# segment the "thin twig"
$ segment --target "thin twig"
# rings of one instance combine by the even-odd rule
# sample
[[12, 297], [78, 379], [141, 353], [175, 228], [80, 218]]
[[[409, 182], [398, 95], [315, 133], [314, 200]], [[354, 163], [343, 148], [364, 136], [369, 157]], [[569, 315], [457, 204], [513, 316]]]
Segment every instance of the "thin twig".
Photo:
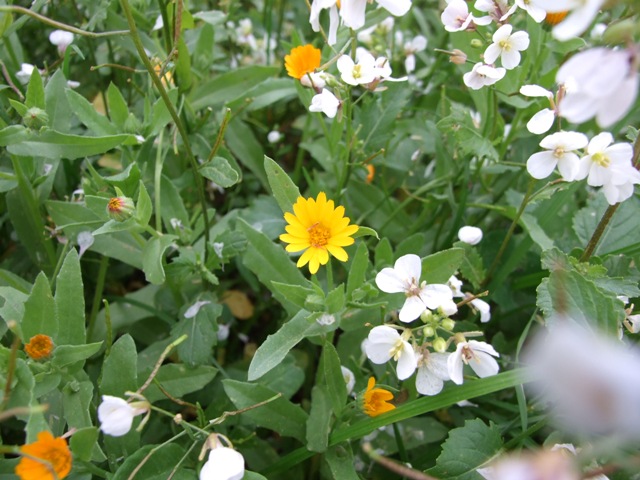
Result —
[[14, 92], [18, 96], [20, 100], [24, 100], [24, 96], [22, 93], [15, 85], [12, 81], [9, 73], [4, 63], [0, 59], [0, 67], [2, 70], [3, 75], [8, 85]]
[[370, 443], [366, 442], [362, 446], [363, 451], [375, 462], [387, 469], [402, 476], [412, 480], [439, 480], [435, 477], [433, 477], [422, 472], [406, 466], [379, 454], [374, 450]]
[[214, 419], [209, 422], [210, 425], [216, 425], [222, 423], [227, 417], [237, 415], [256, 408], [260, 407], [280, 398], [282, 395], [282, 393], [278, 393], [278, 394], [266, 400], [250, 406], [239, 410], [233, 411], [225, 411], [221, 416]]
[[135, 393], [140, 394], [149, 386], [157, 374], [163, 362], [170, 352], [170, 351], [188, 338], [186, 334], [181, 336], [167, 346], [160, 356], [148, 378], [144, 383]]

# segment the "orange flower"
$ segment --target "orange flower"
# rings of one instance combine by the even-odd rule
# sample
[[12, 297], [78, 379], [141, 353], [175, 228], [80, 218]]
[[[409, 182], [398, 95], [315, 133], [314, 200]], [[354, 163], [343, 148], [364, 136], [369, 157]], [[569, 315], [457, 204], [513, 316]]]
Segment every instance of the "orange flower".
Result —
[[366, 183], [370, 184], [373, 180], [375, 175], [375, 167], [372, 165], [367, 163], [366, 168], [368, 172], [365, 181], [366, 179]]
[[25, 347], [25, 350], [29, 357], [35, 360], [41, 360], [49, 357], [53, 351], [54, 345], [53, 341], [49, 336], [42, 334], [37, 335], [33, 336]]
[[291, 50], [290, 54], [285, 56], [285, 67], [289, 76], [299, 79], [312, 72], [320, 66], [321, 58], [321, 51], [309, 44], [296, 47]]
[[563, 20], [564, 20], [568, 13], [568, 11], [562, 11], [560, 12], [547, 12], [545, 19], [545, 23], [546, 23], [553, 26], [559, 23]]
[[374, 388], [376, 381], [374, 377], [369, 377], [367, 388], [363, 396], [363, 409], [366, 414], [372, 417], [375, 417], [396, 408], [393, 404], [387, 402], [393, 399], [393, 394], [385, 389], [379, 388]]
[[[19, 476], [21, 480], [54, 480], [53, 470], [59, 480], [66, 477], [70, 472], [72, 463], [72, 459], [70, 450], [65, 440], [59, 437], [55, 438], [49, 431], [39, 432], [37, 441], [20, 447], [20, 451], [30, 457], [23, 456], [15, 469], [15, 473]], [[42, 462], [34, 459], [42, 459]], [[48, 466], [45, 462], [49, 462]]]

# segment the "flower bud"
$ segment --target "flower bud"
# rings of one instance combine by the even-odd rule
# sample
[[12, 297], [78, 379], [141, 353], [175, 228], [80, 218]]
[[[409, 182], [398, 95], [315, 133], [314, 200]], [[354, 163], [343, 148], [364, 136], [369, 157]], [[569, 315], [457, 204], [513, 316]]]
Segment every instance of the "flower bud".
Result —
[[426, 323], [432, 319], [433, 319], [433, 314], [430, 310], [426, 309], [420, 315], [420, 319], [425, 323]]
[[41, 360], [50, 357], [54, 348], [54, 343], [49, 335], [39, 334], [32, 337], [29, 342], [25, 346], [25, 351], [30, 358], [34, 360]]
[[430, 337], [435, 335], [435, 331], [433, 327], [431, 326], [425, 326], [423, 329], [423, 333], [425, 337]]
[[602, 37], [605, 43], [610, 44], [615, 44], [624, 43], [631, 40], [636, 33], [640, 30], [640, 26], [633, 18], [628, 18], [626, 19], [609, 25], [606, 29]]
[[445, 352], [447, 348], [446, 342], [443, 338], [439, 337], [433, 341], [433, 347], [436, 352], [441, 353]]
[[119, 197], [114, 197], [110, 199], [107, 205], [107, 213], [110, 218], [118, 222], [122, 222], [132, 217], [135, 212], [135, 205], [132, 199], [123, 196]]
[[476, 245], [482, 240], [483, 234], [482, 230], [480, 228], [471, 226], [464, 226], [458, 230], [458, 237], [461, 241], [470, 245]]
[[466, 63], [467, 59], [467, 55], [462, 51], [458, 49], [455, 49], [451, 52], [454, 54], [450, 56], [450, 62], [459, 65]]
[[454, 329], [455, 325], [455, 321], [449, 318], [446, 318], [442, 320], [441, 324], [442, 328], [443, 328], [448, 331], [452, 331]]
[[32, 107], [28, 109], [23, 118], [23, 122], [26, 127], [33, 129], [39, 129], [43, 127], [48, 125], [49, 121], [48, 114], [43, 110], [36, 107]]
[[470, 41], [470, 45], [471, 47], [476, 49], [485, 47], [484, 46], [484, 42], [482, 40], [475, 38]]

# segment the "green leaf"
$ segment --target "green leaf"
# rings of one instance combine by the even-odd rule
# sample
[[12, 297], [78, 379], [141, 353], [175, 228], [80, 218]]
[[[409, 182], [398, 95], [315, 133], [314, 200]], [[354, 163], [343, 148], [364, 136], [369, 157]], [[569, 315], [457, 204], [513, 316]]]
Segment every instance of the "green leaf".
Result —
[[393, 250], [390, 243], [389, 239], [385, 237], [377, 244], [374, 253], [375, 263], [375, 267], [379, 269], [383, 267], [392, 265], [394, 263], [393, 256]]
[[265, 155], [264, 158], [264, 167], [268, 180], [271, 191], [278, 204], [283, 212], [293, 212], [293, 206], [301, 195], [298, 188], [284, 170], [273, 160]]
[[14, 109], [21, 117], [25, 117], [29, 108], [25, 105], [20, 102], [17, 101], [9, 98], [9, 102]]
[[428, 471], [429, 474], [452, 480], [482, 480], [483, 478], [480, 474], [476, 473], [476, 469], [495, 456], [501, 449], [503, 444], [499, 429], [493, 424], [487, 425], [480, 419], [466, 420], [464, 426], [451, 430], [448, 437], [443, 446], [442, 453], [437, 459], [436, 466]]
[[315, 286], [304, 287], [299, 285], [291, 285], [278, 282], [272, 280], [271, 286], [280, 294], [290, 302], [302, 309], [304, 309], [307, 302], [307, 298], [311, 295], [318, 295], [323, 296], [323, 292], [319, 288], [315, 288]]
[[142, 267], [147, 281], [153, 284], [160, 285], [164, 283], [165, 279], [165, 273], [163, 264], [165, 251], [171, 246], [178, 237], [175, 235], [170, 235], [166, 234], [161, 237], [154, 237], [149, 240], [143, 248], [142, 257]]
[[464, 258], [459, 268], [462, 275], [465, 278], [473, 285], [474, 289], [479, 290], [482, 282], [486, 276], [486, 271], [485, 271], [482, 258], [475, 247], [463, 242], [459, 241], [454, 243], [454, 247], [463, 249], [465, 253]]
[[346, 383], [342, 372], [340, 358], [334, 346], [329, 342], [325, 342], [321, 359], [322, 371], [324, 375], [324, 382], [326, 385], [326, 391], [332, 406], [332, 410], [339, 416], [347, 400], [347, 392]]
[[24, 338], [21, 332], [20, 324], [23, 320], [25, 307], [24, 305], [29, 296], [26, 294], [12, 287], [8, 287], [0, 286], [0, 297], [3, 301], [0, 307], [0, 317], [4, 320], [5, 324], [10, 321], [14, 321], [17, 322], [17, 331], [20, 338]]
[[325, 306], [327, 312], [333, 314], [341, 311], [344, 307], [345, 303], [345, 299], [344, 284], [340, 284], [326, 295]]
[[43, 82], [38, 68], [34, 68], [31, 75], [28, 85], [26, 94], [25, 105], [29, 108], [36, 107], [45, 110], [46, 107], [45, 102], [45, 95]]
[[[259, 426], [276, 432], [283, 436], [293, 437], [303, 442], [305, 438], [305, 427], [308, 417], [302, 408], [281, 397], [259, 407], [247, 411], [242, 414], [249, 418]], [[244, 409], [274, 398], [278, 393], [261, 385], [226, 379], [222, 381], [225, 392], [237, 409]]]
[[139, 189], [136, 207], [135, 217], [139, 225], [144, 226], [148, 225], [149, 221], [151, 217], [153, 208], [152, 203], [150, 197], [142, 180], [140, 180], [139, 185]]
[[311, 395], [311, 406], [309, 415], [306, 426], [306, 432], [307, 448], [312, 451], [317, 452], [324, 452], [328, 446], [328, 441], [332, 417], [332, 411], [331, 404], [326, 391], [322, 386], [317, 385], [312, 388]]
[[93, 383], [88, 380], [79, 382], [76, 380], [71, 380], [63, 387], [62, 392], [63, 396], [62, 398], [64, 417], [70, 428], [83, 428], [92, 426], [92, 419], [90, 413], [91, 402], [93, 397], [94, 389]]
[[84, 125], [92, 131], [95, 135], [104, 136], [115, 135], [118, 131], [111, 123], [107, 117], [97, 112], [95, 108], [85, 97], [70, 89], [66, 91], [67, 99], [73, 112]]
[[[296, 96], [296, 91], [295, 82], [292, 82], [290, 78], [268, 78], [247, 91], [243, 98], [239, 98], [227, 104], [232, 111], [244, 110], [249, 111], [253, 111], [264, 108], [278, 102], [283, 102]], [[249, 99], [250, 103], [246, 104]]]
[[[180, 91], [185, 91], [189, 90], [193, 82], [191, 71], [192, 68], [190, 54], [186, 44], [182, 35], [180, 35], [178, 43], [178, 52], [176, 66], [176, 74], [178, 78]], [[191, 20], [192, 25], [194, 20], [190, 16], [189, 12], [185, 8], [183, 17], [188, 15]], [[183, 22], [183, 28], [185, 26]]]
[[91, 460], [93, 450], [97, 443], [99, 432], [96, 427], [87, 427], [76, 430], [70, 439], [70, 447], [74, 457], [82, 461], [87, 462]]
[[86, 342], [84, 291], [79, 259], [75, 249], [71, 249], [66, 257], [56, 280], [55, 300], [57, 317], [59, 321], [59, 327], [57, 340], [59, 345], [80, 345]]
[[[111, 476], [111, 480], [127, 480], [134, 477], [133, 473], [136, 471], [135, 478], [150, 480], [165, 480], [169, 478], [176, 465], [181, 461], [185, 453], [183, 449], [175, 443], [170, 443], [165, 445], [146, 445], [138, 450], [131, 453], [117, 469], [116, 473]], [[179, 474], [172, 477], [176, 480], [184, 480], [185, 476]], [[149, 460], [142, 464], [142, 461], [150, 454]], [[193, 478], [192, 474], [186, 478]]]
[[369, 264], [369, 258], [368, 249], [365, 243], [363, 242], [358, 245], [355, 255], [354, 255], [347, 279], [347, 283], [346, 294], [347, 298], [352, 299], [352, 294], [355, 289], [360, 287], [366, 282], [366, 274]]
[[465, 251], [460, 248], [452, 248], [425, 257], [422, 261], [422, 277], [430, 284], [446, 284], [449, 279], [461, 265], [465, 257]]
[[352, 235], [353, 238], [357, 238], [365, 236], [372, 236], [379, 240], [379, 237], [377, 232], [373, 229], [372, 228], [359, 226], [358, 231]]
[[[192, 367], [182, 364], [168, 364], [162, 366], [159, 371], [156, 379], [164, 389], [175, 398], [179, 398], [190, 393], [201, 390], [214, 379], [218, 371], [217, 369], [211, 366], [203, 365]], [[145, 397], [152, 403], [167, 398], [155, 384], [155, 381], [144, 393]]]
[[264, 151], [262, 144], [256, 138], [250, 127], [245, 122], [235, 117], [228, 125], [225, 136], [225, 143], [230, 151], [237, 160], [257, 177], [265, 189], [269, 189], [268, 181], [263, 167]]
[[53, 353], [52, 364], [58, 368], [62, 368], [77, 362], [85, 360], [99, 351], [103, 342], [94, 343], [79, 345], [60, 345], [55, 348]]
[[248, 370], [248, 380], [252, 381], [257, 379], [278, 365], [292, 348], [296, 346], [301, 340], [313, 333], [319, 332], [319, 325], [314, 321], [309, 319], [310, 313], [305, 310], [300, 310], [292, 319], [287, 322], [275, 333], [268, 336], [255, 353]]
[[177, 347], [178, 354], [182, 360], [191, 365], [210, 364], [213, 353], [213, 348], [217, 342], [217, 320], [222, 313], [222, 305], [214, 303], [207, 303], [199, 307], [197, 313], [189, 317], [182, 318], [172, 329], [172, 337], [177, 338], [184, 334], [188, 335], [188, 338]]
[[55, 302], [51, 292], [48, 279], [42, 272], [37, 277], [31, 292], [24, 306], [24, 315], [21, 327], [23, 335], [23, 342], [27, 343], [31, 337], [40, 334], [44, 334], [50, 336], [56, 344], [58, 329], [58, 320], [56, 314]]
[[67, 82], [62, 70], [58, 69], [48, 81], [45, 88], [46, 106], [46, 111], [49, 116], [49, 126], [53, 129], [60, 132], [66, 133], [70, 131], [71, 117], [71, 110], [65, 93], [68, 89]]
[[200, 167], [199, 171], [202, 176], [211, 181], [224, 188], [228, 188], [239, 182], [240, 178], [239, 174], [229, 163], [224, 157], [217, 156], [212, 159], [212, 161]]
[[108, 109], [112, 122], [121, 130], [122, 130], [129, 115], [129, 110], [126, 101], [115, 84], [111, 83], [110, 84], [107, 90], [107, 97]]
[[102, 378], [100, 384], [100, 393], [103, 395], [110, 395], [124, 398], [125, 391], [134, 391], [138, 388], [137, 371], [137, 353], [135, 343], [133, 339], [129, 334], [125, 334], [116, 341], [112, 346], [109, 356], [104, 359], [102, 371]]
[[360, 478], [354, 469], [355, 461], [350, 445], [346, 442], [345, 443], [331, 447], [324, 453], [324, 459], [328, 466], [333, 479], [334, 480], [360, 480]]

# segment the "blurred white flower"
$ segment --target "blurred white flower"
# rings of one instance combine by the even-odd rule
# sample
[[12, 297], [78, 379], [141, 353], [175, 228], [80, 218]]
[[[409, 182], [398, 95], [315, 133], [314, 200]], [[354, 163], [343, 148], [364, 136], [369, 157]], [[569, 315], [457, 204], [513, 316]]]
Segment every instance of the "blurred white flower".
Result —
[[546, 133], [552, 126], [558, 113], [558, 109], [557, 109], [553, 99], [553, 93], [537, 85], [525, 85], [520, 88], [520, 93], [525, 96], [532, 97], [544, 97], [548, 98], [551, 108], [546, 108], [538, 112], [531, 118], [527, 124], [527, 128], [531, 133], [538, 134]]
[[341, 74], [341, 79], [346, 83], [354, 86], [371, 83], [376, 79], [377, 75], [376, 66], [376, 62], [373, 56], [369, 52], [358, 55], [358, 61], [356, 64], [349, 55], [341, 55], [337, 61], [337, 67]]
[[518, 5], [509, 6], [506, 0], [476, 0], [474, 6], [477, 10], [490, 14], [486, 17], [481, 17], [488, 19], [487, 23], [482, 23], [482, 25], [486, 25], [494, 21], [497, 23], [503, 23], [510, 15], [516, 11]]
[[451, 309], [451, 303], [455, 307], [451, 290], [447, 285], [435, 284], [428, 285], [424, 282], [420, 283], [422, 263], [419, 256], [412, 254], [407, 254], [397, 259], [393, 268], [386, 267], [378, 273], [375, 281], [379, 289], [387, 293], [404, 293], [406, 297], [404, 304], [400, 311], [399, 316], [400, 321], [408, 323], [418, 318], [422, 312], [428, 309], [435, 310], [441, 307]]
[[391, 327], [382, 325], [375, 327], [369, 332], [368, 341], [365, 346], [367, 356], [374, 364], [383, 364], [392, 359], [398, 362], [396, 371], [399, 380], [404, 380], [411, 376], [417, 367], [417, 358], [413, 348], [407, 340], [411, 334], [411, 330], [405, 330], [401, 336], [397, 330]]
[[480, 319], [481, 323], [485, 323], [489, 322], [491, 318], [490, 305], [483, 300], [479, 298], [475, 298], [469, 302], [473, 309], [480, 313]]
[[418, 371], [416, 377], [416, 388], [419, 393], [423, 395], [437, 395], [442, 389], [445, 381], [450, 379], [447, 366], [447, 360], [450, 354], [446, 353], [429, 352], [425, 349], [418, 360]]
[[330, 90], [323, 89], [321, 93], [316, 95], [312, 98], [312, 102], [309, 108], [309, 112], [321, 112], [330, 118], [334, 118], [340, 105], [340, 102]]
[[577, 470], [574, 460], [558, 451], [547, 450], [534, 453], [526, 453], [518, 455], [511, 454], [502, 456], [496, 460], [492, 460], [490, 464], [476, 470], [485, 480], [580, 480], [582, 477]]
[[487, 25], [491, 22], [491, 18], [487, 16], [478, 18], [472, 15], [469, 11], [467, 3], [463, 0], [450, 0], [447, 6], [441, 15], [441, 20], [447, 31], [452, 32], [456, 32], [474, 28], [478, 25]]
[[240, 20], [236, 29], [237, 41], [237, 45], [244, 45], [248, 46], [252, 50], [257, 50], [257, 45], [256, 40], [253, 34], [253, 25], [251, 19], [246, 18]]
[[318, 32], [320, 31], [320, 24], [319, 19], [321, 11], [325, 9], [329, 9], [330, 22], [329, 27], [329, 32], [327, 40], [329, 45], [334, 45], [337, 40], [337, 31], [339, 24], [339, 16], [337, 4], [337, 0], [313, 0], [311, 4], [309, 21], [312, 27], [313, 31]]
[[283, 136], [280, 131], [274, 130], [273, 130], [268, 133], [267, 138], [268, 142], [272, 144], [278, 143], [282, 138]]
[[199, 475], [199, 480], [240, 480], [244, 477], [245, 469], [244, 457], [237, 451], [232, 448], [221, 446], [210, 450], [207, 462], [203, 466]]
[[352, 371], [348, 368], [343, 366], [341, 366], [341, 370], [344, 381], [345, 380], [347, 392], [347, 396], [351, 394], [355, 385], [355, 380], [356, 382], [355, 376]]
[[470, 245], [477, 245], [481, 241], [483, 237], [483, 233], [481, 229], [477, 227], [471, 226], [462, 226], [458, 232], [458, 236], [459, 240]]
[[602, 332], [590, 331], [567, 317], [557, 317], [548, 321], [549, 331], [539, 334], [532, 342], [524, 357], [526, 363], [530, 365], [537, 380], [532, 386], [548, 404], [557, 423], [571, 433], [605, 435], [612, 441], [640, 440], [640, 409], [633, 407], [640, 404], [640, 351], [635, 347], [631, 348]]
[[538, 6], [530, 0], [515, 0], [515, 5], [520, 8], [526, 11], [536, 23], [541, 23], [545, 19], [546, 15], [546, 10]]
[[[395, 23], [394, 17], [388, 17], [378, 24], [366, 29], [364, 29], [358, 32], [357, 37], [358, 41], [367, 44], [371, 44], [373, 40], [372, 34], [375, 33], [381, 36], [385, 35], [392, 31]], [[398, 33], [402, 32], [395, 32]]]
[[310, 88], [314, 88], [318, 93], [326, 86], [327, 80], [335, 78], [332, 75], [326, 72], [309, 72], [300, 79], [301, 84], [306, 87]]
[[547, 151], [536, 153], [530, 156], [526, 164], [527, 170], [531, 176], [537, 179], [543, 179], [548, 177], [557, 166], [560, 173], [565, 181], [574, 181], [579, 171], [579, 157], [574, 151], [585, 147], [588, 143], [588, 139], [584, 134], [577, 132], [557, 132], [544, 138], [539, 144]]
[[405, 65], [405, 69], [408, 74], [414, 71], [416, 62], [415, 53], [425, 50], [427, 45], [427, 40], [423, 35], [418, 35], [408, 42], [404, 43]]
[[32, 74], [35, 67], [34, 65], [26, 63], [22, 63], [21, 66], [21, 70], [16, 73], [16, 77], [18, 78], [20, 82], [24, 84], [28, 83], [29, 80]]
[[156, 18], [156, 20], [153, 27], [152, 26], [152, 31], [154, 31], [161, 30], [164, 26], [163, 18], [162, 15], [158, 15]]
[[555, 81], [564, 88], [566, 92], [562, 101], [559, 115], [574, 123], [581, 123], [595, 117], [598, 124], [602, 127], [608, 127], [622, 118], [630, 109], [633, 105], [637, 96], [639, 84], [638, 73], [635, 66], [637, 60], [635, 52], [623, 49], [615, 50], [602, 47], [598, 47], [580, 52], [573, 56], [559, 68]]
[[[368, 0], [342, 0], [340, 8], [340, 12], [344, 25], [355, 30], [361, 28], [365, 23], [365, 11]], [[408, 12], [412, 4], [411, 0], [376, 0], [377, 4], [385, 9], [394, 16], [403, 16]]]
[[49, 42], [58, 47], [58, 51], [62, 56], [64, 54], [67, 47], [73, 42], [74, 38], [73, 33], [61, 30], [55, 30], [49, 34]]
[[464, 364], [469, 365], [478, 376], [482, 378], [498, 374], [499, 369], [498, 362], [492, 357], [500, 357], [499, 353], [489, 344], [473, 340], [460, 342], [456, 346], [456, 351], [448, 357], [447, 366], [449, 375], [452, 381], [459, 385], [463, 383], [463, 372]]
[[464, 74], [463, 79], [465, 85], [474, 90], [477, 90], [485, 86], [493, 85], [504, 77], [506, 73], [506, 69], [502, 67], [495, 68], [495, 67], [481, 63], [476, 63], [471, 71]]
[[94, 244], [95, 239], [90, 231], [81, 231], [77, 236], [76, 240], [79, 247], [79, 258]]
[[578, 36], [586, 31], [602, 6], [605, 0], [528, 0], [537, 7], [551, 13], [570, 11], [571, 13], [561, 22], [553, 28], [552, 34], [557, 40], [565, 41]]
[[513, 69], [519, 65], [521, 58], [520, 52], [527, 49], [530, 42], [528, 34], [523, 31], [512, 33], [513, 27], [508, 24], [501, 26], [492, 36], [493, 43], [486, 48], [484, 55], [484, 59], [486, 63], [492, 64], [500, 57], [502, 66], [509, 70]]
[[97, 413], [100, 424], [100, 430], [107, 435], [117, 437], [125, 435], [130, 431], [134, 417], [149, 412], [149, 404], [146, 402], [136, 402], [130, 403], [121, 398], [107, 395], [103, 395], [101, 404], [98, 406]]
[[453, 297], [464, 297], [465, 295], [461, 290], [463, 283], [461, 280], [459, 280], [455, 275], [450, 277], [448, 281], [448, 285], [451, 289], [452, 291]]

